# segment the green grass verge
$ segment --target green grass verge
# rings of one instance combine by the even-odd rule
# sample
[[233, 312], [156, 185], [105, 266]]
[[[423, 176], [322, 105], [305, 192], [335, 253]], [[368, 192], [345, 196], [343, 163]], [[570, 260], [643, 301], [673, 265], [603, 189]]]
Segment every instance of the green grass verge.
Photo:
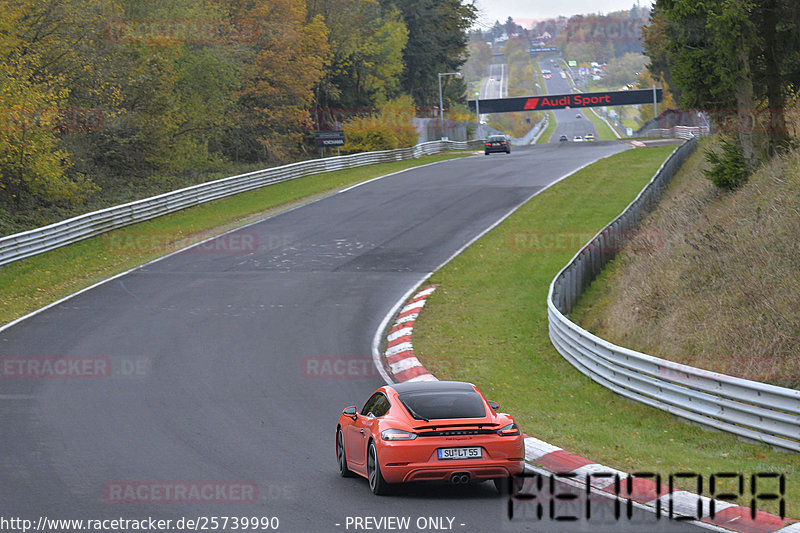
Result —
[[549, 142], [557, 126], [557, 121], [556, 121], [554, 113], [550, 111], [547, 111], [548, 119], [548, 124], [545, 130], [538, 139], [536, 144], [543, 144]]
[[[539, 137], [536, 144], [544, 144], [549, 142], [557, 126], [557, 122], [554, 113], [551, 111], [547, 111], [548, 120], [548, 124], [544, 132]], [[538, 62], [532, 62], [533, 67], [539, 81], [540, 90], [540, 94], [546, 94], [546, 83], [542, 73]]]
[[636, 121], [628, 118], [622, 118], [620, 121], [622, 127], [626, 128], [631, 127], [634, 131], [638, 129], [640, 126]]
[[[632, 149], [597, 162], [537, 196], [434, 275], [430, 281], [438, 285], [415, 326], [414, 347], [424, 365], [440, 379], [470, 380], [515, 417], [525, 432], [598, 462], [628, 472], [661, 472], [666, 482], [670, 474], [692, 472], [704, 475], [704, 495], [710, 494], [707, 483], [712, 473], [733, 472], [744, 473], [747, 487], [751, 474], [762, 472], [785, 472], [787, 515], [800, 517], [800, 466], [797, 454], [780, 453], [766, 446], [745, 443], [728, 434], [709, 431], [681, 421], [671, 415], [624, 398], [596, 384], [572, 367], [550, 344], [545, 300], [551, 280], [587, 239], [624, 209], [651, 177], [674, 147]], [[759, 508], [778, 514], [776, 505], [759, 502]], [[718, 485], [717, 492], [735, 492], [734, 485]], [[697, 482], [678, 485], [694, 491]], [[765, 484], [764, 491], [778, 488]], [[750, 505], [747, 497], [739, 503]]]
[[6, 323], [108, 277], [142, 264], [191, 243], [258, 220], [331, 193], [344, 187], [386, 174], [426, 164], [464, 156], [470, 153], [448, 153], [414, 160], [372, 165], [314, 175], [262, 188], [133, 225], [1, 267], [0, 272], [0, 323]]
[[599, 117], [590, 109], [581, 110], [588, 120], [591, 121], [594, 126], [597, 133], [597, 140], [617, 140], [617, 137], [614, 133], [609, 125]]
[[[564, 69], [570, 72], [571, 72], [571, 70], [567, 63], [564, 59], [560, 59], [559, 62], [561, 63], [562, 69]], [[567, 78], [569, 84], [572, 91], [576, 89], [574, 82], [574, 81], [570, 75], [568, 75]]]

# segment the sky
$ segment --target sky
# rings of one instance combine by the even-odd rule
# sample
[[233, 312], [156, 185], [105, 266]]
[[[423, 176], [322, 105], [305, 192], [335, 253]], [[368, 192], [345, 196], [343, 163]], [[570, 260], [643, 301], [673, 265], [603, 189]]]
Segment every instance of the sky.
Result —
[[[479, 25], [483, 27], [492, 26], [496, 19], [503, 23], [510, 15], [519, 24], [525, 27], [529, 27], [532, 20], [548, 19], [563, 15], [568, 17], [577, 14], [606, 13], [623, 9], [629, 9], [635, 4], [637, 0], [474, 0], [475, 5], [479, 8]], [[646, 7], [651, 5], [651, 0], [640, 0], [640, 6]]]

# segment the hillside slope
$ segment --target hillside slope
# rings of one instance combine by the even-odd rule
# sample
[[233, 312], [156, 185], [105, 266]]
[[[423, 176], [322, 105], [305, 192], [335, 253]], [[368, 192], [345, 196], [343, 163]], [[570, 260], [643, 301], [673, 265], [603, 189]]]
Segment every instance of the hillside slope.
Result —
[[719, 192], [702, 174], [708, 141], [699, 148], [676, 177], [656, 210], [644, 220], [641, 230], [654, 245], [649, 250], [625, 249], [609, 266], [581, 300], [571, 316], [584, 327], [603, 338], [620, 345], [663, 358], [732, 375], [788, 387], [800, 388], [800, 150], [764, 165], [741, 190], [731, 193]]

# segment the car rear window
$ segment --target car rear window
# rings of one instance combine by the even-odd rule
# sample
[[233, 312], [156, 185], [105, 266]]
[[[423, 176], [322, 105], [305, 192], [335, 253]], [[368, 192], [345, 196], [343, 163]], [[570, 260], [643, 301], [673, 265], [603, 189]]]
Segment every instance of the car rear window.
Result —
[[413, 418], [420, 420], [472, 418], [482, 418], [486, 416], [484, 404], [480, 395], [473, 391], [423, 392], [405, 392], [398, 396]]
[[505, 141], [505, 137], [501, 136], [492, 136], [488, 138], [491, 141]]

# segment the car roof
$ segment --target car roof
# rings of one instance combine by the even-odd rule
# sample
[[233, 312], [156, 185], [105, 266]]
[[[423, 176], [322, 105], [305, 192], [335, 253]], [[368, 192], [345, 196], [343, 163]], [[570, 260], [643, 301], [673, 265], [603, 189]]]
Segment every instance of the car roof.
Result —
[[475, 387], [471, 383], [455, 381], [418, 381], [416, 382], [407, 382], [388, 385], [386, 386], [394, 389], [399, 394], [417, 392], [443, 392], [464, 391], [475, 392]]

